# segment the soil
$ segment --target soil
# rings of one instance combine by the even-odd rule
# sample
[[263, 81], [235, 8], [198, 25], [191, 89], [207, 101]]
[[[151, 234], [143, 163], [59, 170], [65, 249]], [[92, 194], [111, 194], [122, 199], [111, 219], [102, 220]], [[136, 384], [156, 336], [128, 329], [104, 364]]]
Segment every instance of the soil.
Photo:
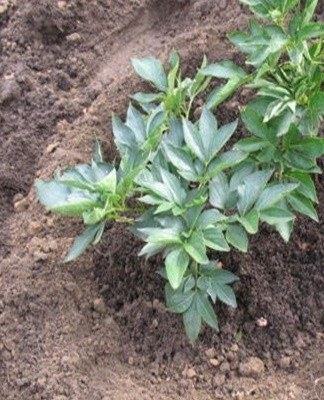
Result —
[[[88, 251], [74, 263], [63, 265], [61, 259], [81, 229], [80, 222], [47, 214], [37, 201], [33, 187], [34, 180], [39, 177], [48, 177], [59, 167], [90, 160], [92, 146], [95, 136], [101, 140], [108, 160], [116, 157], [111, 138], [110, 118], [112, 111], [124, 116], [129, 94], [146, 87], [133, 75], [129, 58], [152, 54], [164, 61], [173, 47], [181, 54], [184, 74], [193, 74], [205, 53], [212, 62], [227, 57], [242, 62], [226, 40], [226, 33], [244, 26], [247, 14], [237, 1], [191, 0], [134, 0], [127, 2], [119, 0], [41, 0], [0, 0], [0, 120], [1, 124], [0, 149], [0, 399], [9, 400], [207, 400], [211, 399], [324, 400], [324, 225], [299, 218], [290, 244], [284, 245], [276, 233], [265, 227], [253, 237], [247, 254], [233, 252], [229, 255], [219, 255], [220, 262], [241, 278], [234, 286], [238, 300], [238, 308], [217, 307], [222, 331], [218, 335], [206, 327], [195, 346], [187, 344], [180, 317], [166, 312], [163, 300], [163, 281], [156, 273], [160, 263], [159, 258], [146, 261], [136, 256], [143, 244], [118, 224], [109, 224], [101, 245]], [[215, 112], [222, 122], [231, 121], [236, 115], [230, 108], [239, 98]], [[320, 220], [324, 221], [324, 180], [319, 176], [317, 183], [320, 200], [318, 208]], [[324, 20], [324, 3], [320, 0], [316, 19]]]

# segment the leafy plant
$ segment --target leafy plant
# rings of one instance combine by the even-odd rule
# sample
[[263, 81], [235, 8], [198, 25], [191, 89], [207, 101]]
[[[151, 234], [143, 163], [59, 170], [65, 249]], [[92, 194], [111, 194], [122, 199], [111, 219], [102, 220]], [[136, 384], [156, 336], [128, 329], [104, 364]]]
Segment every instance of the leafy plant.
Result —
[[[149, 56], [139, 59], [136, 58], [132, 59], [132, 64], [136, 73], [146, 81], [150, 82], [154, 89], [158, 90], [158, 93], [145, 93], [139, 92], [130, 97], [139, 104], [143, 111], [148, 112], [155, 108], [157, 103], [163, 104], [164, 109], [171, 115], [178, 117], [184, 116], [189, 118], [195, 98], [205, 90], [210, 82], [210, 78], [201, 73], [199, 69], [193, 78], [186, 77], [183, 81], [181, 76], [179, 55], [175, 51], [171, 51], [168, 62], [170, 70], [166, 73], [161, 62], [153, 57]], [[207, 58], [204, 57], [201, 68], [207, 66]]]
[[[250, 34], [236, 31], [229, 37], [240, 50], [250, 55], [246, 62], [256, 69], [249, 73], [228, 59], [208, 65], [206, 57], [194, 78], [181, 78], [179, 54], [171, 52], [168, 73], [159, 61], [152, 57], [132, 60], [135, 72], [159, 91], [152, 93], [137, 93], [131, 97], [137, 105], [129, 105], [125, 122], [117, 116], [112, 117], [112, 128], [116, 146], [120, 154], [120, 160], [113, 163], [105, 162], [98, 142], [96, 145], [91, 165], [81, 164], [57, 173], [53, 179], [36, 181], [36, 188], [41, 203], [50, 211], [82, 218], [87, 228], [75, 241], [65, 260], [71, 261], [81, 254], [90, 243], [96, 244], [102, 236], [106, 222], [112, 220], [123, 222], [146, 243], [139, 254], [148, 258], [160, 253], [165, 261], [160, 273], [167, 281], [165, 288], [166, 303], [169, 310], [182, 315], [186, 332], [191, 342], [197, 338], [203, 323], [218, 331], [218, 320], [213, 306], [218, 300], [232, 307], [237, 307], [235, 295], [230, 285], [238, 279], [233, 273], [217, 267], [216, 252], [228, 252], [232, 247], [245, 253], [248, 248], [248, 235], [257, 233], [262, 222], [274, 226], [285, 240], [289, 239], [297, 212], [318, 221], [313, 203], [317, 202], [316, 190], [310, 174], [322, 172], [315, 162], [324, 152], [324, 140], [317, 136], [323, 114], [323, 25], [310, 22], [317, 1], [306, 1], [304, 8], [295, 0], [244, 0], [254, 13], [268, 22], [261, 24], [256, 20], [249, 21]], [[255, 97], [242, 109], [242, 119], [249, 136], [235, 141], [236, 121], [220, 126], [211, 110], [224, 101], [242, 85], [257, 91]], [[195, 98], [207, 90], [212, 77], [228, 81], [210, 92], [198, 122], [192, 119]]]
[[[317, 158], [324, 154], [324, 139], [317, 137], [324, 114], [324, 93], [322, 89], [324, 81], [324, 24], [310, 22], [317, 4], [317, 0], [306, 0], [303, 7], [299, 0], [286, 1], [276, 0], [242, 0], [258, 18], [265, 19], [266, 23], [260, 23], [257, 18], [248, 20], [249, 33], [239, 31], [229, 35], [231, 42], [240, 50], [249, 55], [245, 63], [256, 70], [248, 73], [230, 61], [224, 61], [206, 66], [202, 71], [205, 76], [230, 79], [220, 92], [217, 88], [206, 103], [212, 109], [231, 94], [238, 87], [242, 85], [257, 91], [255, 98], [242, 109], [242, 119], [249, 133], [248, 137], [237, 142], [235, 148], [250, 153], [250, 160], [254, 160], [260, 168], [273, 168], [278, 183], [298, 183], [299, 187], [282, 202], [282, 207], [290, 211], [304, 214], [317, 221], [318, 219], [313, 203], [318, 201], [311, 174], [322, 172], [315, 162]], [[284, 239], [288, 240], [292, 229], [293, 221], [277, 223], [276, 227]]]

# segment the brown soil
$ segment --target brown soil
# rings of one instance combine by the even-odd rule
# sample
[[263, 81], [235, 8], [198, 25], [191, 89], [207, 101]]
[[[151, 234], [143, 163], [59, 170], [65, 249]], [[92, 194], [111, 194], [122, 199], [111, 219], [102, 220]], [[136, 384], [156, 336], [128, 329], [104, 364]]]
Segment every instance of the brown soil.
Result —
[[[67, 220], [46, 213], [37, 202], [32, 185], [35, 178], [49, 176], [58, 167], [89, 160], [93, 141], [96, 136], [103, 142], [107, 157], [112, 159], [116, 153], [111, 142], [110, 114], [114, 111], [123, 116], [128, 96], [142, 85], [132, 72], [129, 58], [152, 54], [165, 61], [171, 48], [178, 49], [182, 57], [185, 73], [193, 73], [205, 52], [211, 60], [237, 57], [226, 40], [226, 33], [245, 24], [245, 14], [237, 1], [191, 0], [133, 0], [128, 2], [107, 0], [26, 1], [2, 0], [0, 4], [0, 120], [1, 124], [0, 149], [0, 337], [0, 400], [173, 400], [244, 399], [285, 400], [324, 400], [324, 277], [322, 261], [324, 257], [324, 226], [300, 218], [290, 244], [284, 245], [276, 234], [266, 228], [252, 238], [249, 252], [245, 255], [238, 253], [220, 257], [223, 264], [237, 273], [241, 279], [235, 286], [239, 304], [237, 310], [218, 307], [221, 330], [219, 335], [206, 328], [195, 346], [188, 345], [179, 317], [166, 312], [163, 303], [163, 282], [156, 273], [159, 259], [146, 261], [136, 256], [142, 244], [120, 225], [110, 224], [99, 247], [90, 250], [74, 264], [62, 265], [60, 260], [81, 228], [78, 221]], [[219, 120], [233, 120], [233, 112], [225, 105], [218, 113]], [[324, 204], [324, 180], [318, 178], [320, 204]], [[324, 20], [324, 6], [320, 1], [318, 19]], [[260, 318], [266, 318], [267, 327], [257, 326]], [[324, 212], [319, 205], [320, 220], [324, 222]]]

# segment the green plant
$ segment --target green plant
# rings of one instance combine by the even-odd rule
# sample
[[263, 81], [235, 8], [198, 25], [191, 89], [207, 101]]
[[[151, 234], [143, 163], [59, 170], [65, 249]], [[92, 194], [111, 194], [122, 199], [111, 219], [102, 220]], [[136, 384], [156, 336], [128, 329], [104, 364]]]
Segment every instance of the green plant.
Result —
[[[264, 19], [266, 23], [260, 23], [257, 18], [248, 20], [249, 33], [239, 31], [229, 35], [230, 39], [238, 49], [249, 55], [246, 62], [253, 70], [249, 74], [228, 60], [206, 66], [201, 72], [209, 77], [224, 78], [230, 79], [222, 89], [217, 88], [210, 96], [207, 105], [212, 109], [232, 93], [231, 89], [243, 85], [255, 91], [257, 95], [242, 109], [242, 120], [249, 133], [248, 137], [237, 142], [235, 148], [251, 153], [249, 157], [261, 168], [273, 168], [278, 183], [298, 183], [298, 188], [280, 203], [283, 209], [304, 214], [317, 221], [318, 219], [313, 203], [317, 201], [316, 191], [310, 174], [322, 172], [315, 162], [317, 158], [324, 154], [324, 140], [318, 136], [320, 125], [324, 115], [324, 93], [322, 89], [324, 81], [324, 24], [311, 22], [318, 0], [306, 0], [303, 7], [299, 0], [242, 0], [257, 17]], [[276, 228], [287, 242], [292, 231], [293, 222], [278, 221]]]
[[[318, 220], [313, 203], [317, 201], [316, 191], [310, 174], [321, 172], [315, 160], [324, 153], [324, 139], [315, 136], [318, 132], [323, 112], [323, 66], [321, 49], [323, 44], [322, 24], [314, 24], [309, 21], [317, 3], [309, 0], [302, 9], [297, 1], [244, 0], [257, 15], [270, 20], [270, 24], [262, 25], [253, 20], [249, 24], [251, 35], [240, 31], [229, 36], [240, 49], [251, 55], [247, 61], [257, 69], [249, 73], [227, 60], [208, 65], [206, 57], [194, 78], [181, 78], [179, 55], [174, 52], [170, 55], [168, 73], [159, 61], [152, 57], [132, 60], [135, 71], [157, 89], [158, 93], [138, 93], [131, 96], [139, 108], [129, 104], [125, 123], [115, 115], [112, 120], [113, 135], [121, 159], [111, 164], [104, 161], [99, 143], [96, 144], [91, 165], [81, 164], [57, 173], [54, 179], [36, 181], [36, 188], [41, 203], [50, 211], [82, 218], [87, 228], [76, 240], [65, 260], [71, 261], [81, 254], [90, 243], [97, 244], [101, 237], [107, 220], [115, 220], [128, 224], [132, 232], [142, 238], [145, 243], [140, 255], [148, 257], [161, 253], [165, 263], [160, 273], [167, 281], [165, 288], [166, 304], [170, 311], [182, 314], [186, 332], [191, 341], [196, 340], [203, 322], [218, 331], [218, 321], [213, 305], [217, 300], [236, 308], [236, 297], [230, 284], [238, 279], [232, 272], [217, 268], [216, 252], [227, 252], [233, 247], [243, 252], [248, 250], [248, 235], [257, 233], [262, 222], [273, 225], [285, 240], [289, 239], [296, 213], [301, 213]], [[216, 118], [210, 110], [223, 102], [242, 85], [257, 90], [256, 96], [242, 111], [242, 119], [250, 136], [237, 141], [233, 140], [238, 121], [219, 126]], [[212, 77], [227, 79], [227, 83], [216, 88], [209, 95], [198, 122], [191, 118], [195, 98], [207, 89]]]

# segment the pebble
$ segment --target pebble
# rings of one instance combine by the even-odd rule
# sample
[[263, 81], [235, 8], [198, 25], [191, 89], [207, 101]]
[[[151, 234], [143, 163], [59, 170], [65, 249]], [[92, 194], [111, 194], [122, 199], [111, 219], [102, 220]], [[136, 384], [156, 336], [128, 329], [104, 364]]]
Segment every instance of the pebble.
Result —
[[0, 5], [0, 15], [4, 15], [6, 12], [7, 14], [7, 12], [9, 8], [9, 2], [6, 0], [5, 0], [1, 2]]
[[20, 96], [21, 91], [20, 87], [16, 81], [15, 79], [5, 79], [1, 82], [0, 89], [0, 102], [1, 104], [8, 103], [16, 99]]
[[157, 319], [155, 319], [157, 318], [153, 319], [152, 324], [152, 328], [155, 329], [158, 327], [159, 323]]
[[103, 314], [105, 312], [106, 308], [104, 301], [102, 298], [98, 298], [93, 301], [93, 309], [97, 312], [101, 314]]
[[49, 257], [49, 255], [48, 254], [41, 251], [35, 251], [34, 253], [34, 257], [35, 261], [44, 261], [48, 259]]
[[225, 361], [225, 362], [222, 363], [220, 367], [220, 371], [224, 373], [226, 373], [230, 371], [230, 365], [229, 363]]
[[234, 353], [230, 351], [230, 352], [227, 353], [226, 357], [229, 362], [233, 361], [235, 359], [235, 355]]
[[291, 358], [287, 356], [283, 356], [280, 360], [279, 364], [282, 369], [289, 369], [289, 368], [291, 365]]
[[189, 368], [189, 370], [188, 368], [185, 374], [187, 378], [191, 379], [195, 377], [197, 375], [194, 369], [193, 368]]
[[57, 149], [60, 143], [58, 142], [54, 143], [52, 143], [47, 146], [46, 151], [47, 153], [51, 153]]
[[63, 1], [58, 1], [57, 5], [59, 9], [63, 10], [64, 9], [67, 7], [67, 2], [62, 0]]
[[239, 347], [238, 344], [234, 343], [231, 347], [231, 351], [234, 352], [238, 352], [239, 351]]
[[209, 360], [210, 364], [215, 367], [218, 367], [220, 363], [216, 358], [212, 358], [210, 359]]
[[210, 348], [206, 350], [205, 353], [206, 357], [210, 359], [211, 359], [215, 358], [217, 353], [216, 352], [215, 348]]
[[82, 40], [82, 38], [80, 34], [76, 32], [75, 32], [71, 34], [66, 37], [66, 40], [70, 42], [78, 42]]
[[29, 225], [28, 230], [31, 235], [36, 235], [42, 231], [42, 224], [36, 221], [31, 221]]
[[212, 382], [213, 387], [217, 388], [222, 386], [223, 385], [224, 385], [226, 379], [224, 374], [217, 374], [213, 377]]
[[249, 377], [257, 379], [261, 376], [265, 369], [264, 364], [262, 360], [256, 357], [250, 357], [248, 360], [240, 364], [239, 368], [239, 372], [241, 376]]
[[14, 208], [15, 212], [19, 213], [20, 212], [24, 211], [28, 209], [29, 205], [28, 199], [24, 198], [23, 199], [15, 202], [15, 198], [14, 201]]

